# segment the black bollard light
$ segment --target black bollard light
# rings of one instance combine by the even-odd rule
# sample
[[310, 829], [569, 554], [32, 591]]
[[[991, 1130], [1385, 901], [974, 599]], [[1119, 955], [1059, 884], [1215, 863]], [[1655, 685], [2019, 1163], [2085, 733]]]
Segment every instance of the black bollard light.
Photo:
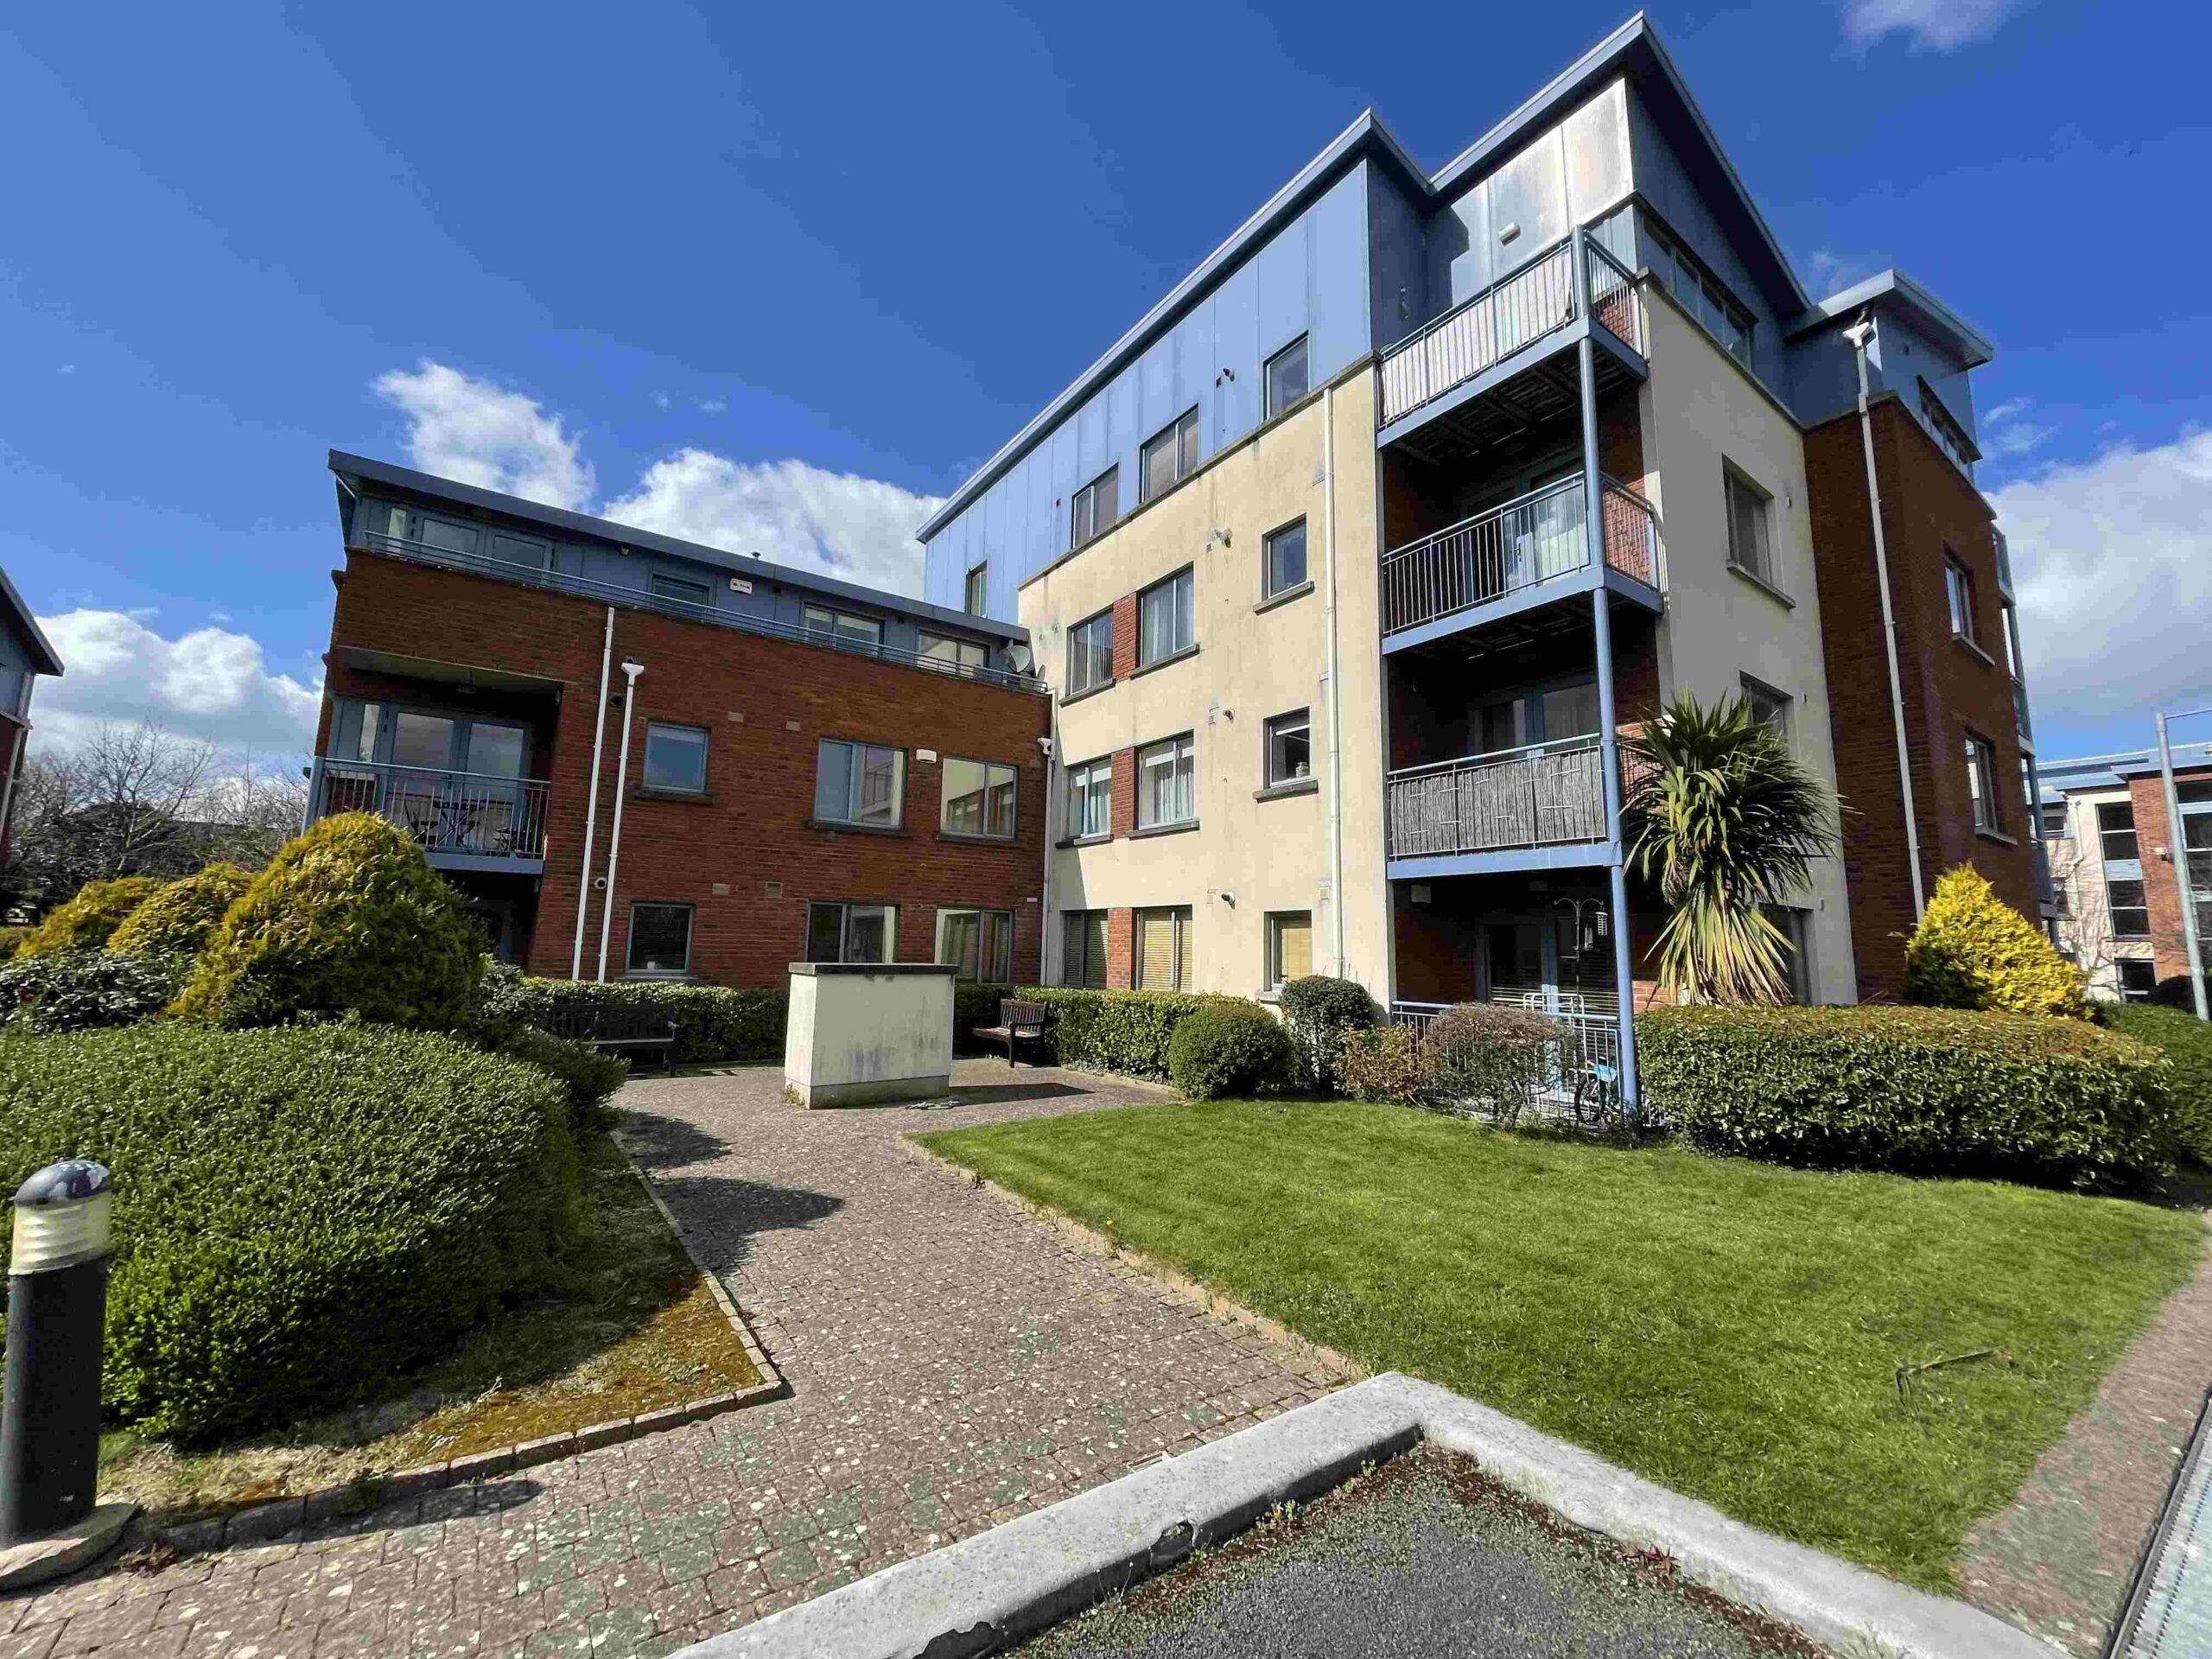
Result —
[[8, 1291], [4, 1387], [0, 1392], [0, 1589], [70, 1571], [111, 1544], [136, 1508], [125, 1503], [95, 1509], [101, 1414], [101, 1370], [112, 1196], [109, 1171], [87, 1159], [48, 1165], [29, 1178], [14, 1195]]

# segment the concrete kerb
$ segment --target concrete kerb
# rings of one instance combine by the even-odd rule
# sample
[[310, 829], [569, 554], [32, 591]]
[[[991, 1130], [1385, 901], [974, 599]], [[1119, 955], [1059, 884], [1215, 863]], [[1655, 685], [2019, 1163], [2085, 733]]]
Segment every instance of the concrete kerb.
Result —
[[1437, 1386], [1391, 1372], [1349, 1387], [1260, 1425], [861, 1580], [756, 1624], [680, 1650], [686, 1659], [806, 1653], [846, 1659], [946, 1659], [982, 1652], [1032, 1633], [1253, 1523], [1280, 1504], [1312, 1497], [1426, 1439], [1472, 1459], [1491, 1478], [1579, 1525], [1628, 1545], [1670, 1555], [1683, 1577], [1747, 1609], [1788, 1624], [1849, 1659], [2045, 1659], [2057, 1650], [1974, 1608], [1910, 1588], [1817, 1551], [1764, 1534]]

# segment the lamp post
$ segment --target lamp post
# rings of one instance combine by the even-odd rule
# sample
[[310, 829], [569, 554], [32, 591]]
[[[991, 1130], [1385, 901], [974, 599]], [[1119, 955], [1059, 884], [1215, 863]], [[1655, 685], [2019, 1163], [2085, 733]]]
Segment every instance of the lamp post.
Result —
[[127, 1503], [96, 1507], [102, 1353], [112, 1194], [109, 1171], [87, 1159], [49, 1164], [29, 1177], [13, 1196], [4, 1383], [0, 1389], [0, 1591], [35, 1583], [70, 1571], [107, 1549], [137, 1509]]

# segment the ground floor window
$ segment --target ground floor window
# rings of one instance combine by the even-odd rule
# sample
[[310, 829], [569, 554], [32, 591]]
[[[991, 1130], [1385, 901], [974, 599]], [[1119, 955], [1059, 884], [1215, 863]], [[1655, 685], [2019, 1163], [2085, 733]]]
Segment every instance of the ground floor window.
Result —
[[1810, 912], [1801, 908], [1777, 906], [1769, 907], [1768, 915], [1788, 940], [1786, 970], [1792, 1001], [1801, 1005], [1810, 1005], [1815, 1000], [1812, 979], [1810, 944]]
[[1312, 972], [1312, 912], [1274, 912], [1267, 916], [1267, 983], [1277, 988], [1289, 980], [1308, 976]]
[[2114, 938], [2138, 939], [2151, 937], [2145, 883], [2140, 879], [2130, 880], [2107, 880], [2107, 904]]
[[1179, 990], [1190, 988], [1192, 980], [1193, 911], [1188, 906], [1143, 909], [1135, 913], [1135, 982], [1138, 988]]
[[2140, 957], [2119, 958], [2115, 964], [2119, 989], [2123, 999], [2130, 1001], [2146, 1001], [2155, 989], [2157, 982], [2156, 967], [2153, 959]]
[[887, 963], [892, 961], [895, 941], [895, 908], [887, 905], [830, 902], [810, 903], [808, 912], [807, 961], [817, 963]]
[[691, 906], [658, 903], [636, 903], [632, 906], [626, 969], [630, 976], [671, 977], [685, 976], [690, 972], [693, 916]]
[[1014, 917], [1010, 912], [968, 909], [949, 909], [938, 912], [937, 961], [956, 968], [956, 978], [992, 983], [1010, 982]]
[[1109, 983], [1107, 962], [1109, 914], [1104, 910], [1063, 912], [1063, 956], [1061, 984], [1074, 988], [1104, 988]]

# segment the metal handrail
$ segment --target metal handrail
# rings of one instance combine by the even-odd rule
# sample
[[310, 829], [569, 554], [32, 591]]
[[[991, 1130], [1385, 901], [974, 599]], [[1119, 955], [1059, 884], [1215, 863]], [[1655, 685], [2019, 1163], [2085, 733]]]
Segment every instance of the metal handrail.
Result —
[[309, 822], [345, 811], [370, 810], [400, 826], [429, 852], [542, 860], [544, 855], [549, 785], [546, 780], [325, 756], [315, 759], [310, 787]]
[[1504, 760], [1533, 759], [1544, 754], [1572, 748], [1599, 746], [1601, 739], [1599, 734], [1585, 734], [1569, 737], [1513, 747], [1409, 767], [1392, 769], [1387, 772], [1386, 779], [1392, 781], [1416, 777], [1433, 772]]
[[[1587, 568], [1589, 561], [1584, 502], [1585, 474], [1578, 474], [1491, 508], [1383, 554], [1380, 563], [1382, 626], [1386, 635], [1494, 601], [1513, 592]], [[1649, 503], [1619, 480], [1602, 477], [1602, 523], [1607, 565], [1655, 588], [1660, 586], [1656, 523]]]
[[769, 618], [717, 610], [713, 607], [536, 566], [459, 551], [381, 532], [358, 531], [355, 542], [366, 550], [458, 571], [645, 610], [759, 635], [834, 650], [1042, 696], [1050, 690], [1040, 678], [1008, 671], [952, 664], [900, 647], [849, 640], [831, 633]]
[[1586, 232], [1583, 238], [1589, 257], [1587, 274], [1592, 317], [1634, 351], [1643, 352], [1640, 310], [1637, 305], [1634, 275], [1599, 241]]
[[1385, 350], [1381, 358], [1384, 422], [1392, 421], [1482, 373], [1524, 346], [1571, 323], [1578, 315], [1570, 252], [1572, 234]]

